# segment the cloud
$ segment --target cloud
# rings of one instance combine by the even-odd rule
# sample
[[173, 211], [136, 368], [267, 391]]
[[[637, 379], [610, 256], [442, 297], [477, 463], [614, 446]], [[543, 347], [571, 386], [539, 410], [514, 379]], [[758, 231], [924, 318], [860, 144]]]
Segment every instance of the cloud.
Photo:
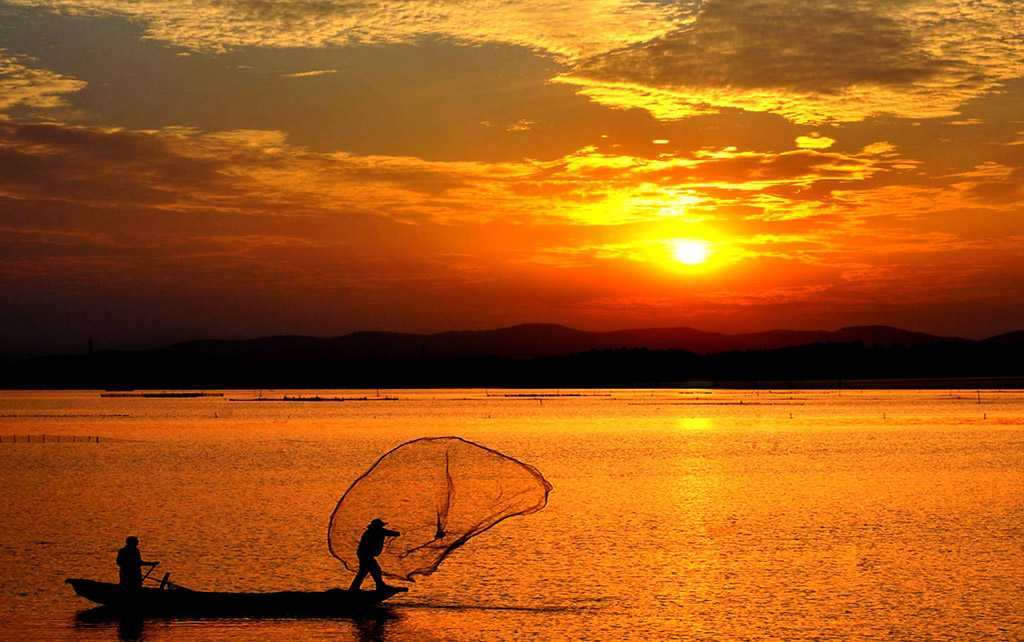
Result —
[[[240, 321], [248, 334], [290, 329], [334, 328], [342, 317], [366, 328], [400, 310], [407, 327], [450, 327], [469, 317], [504, 323], [554, 316], [566, 323], [607, 315], [608, 324], [660, 323], [699, 311], [719, 315], [765, 313], [780, 305], [796, 317], [823, 305], [834, 312], [845, 307], [949, 300], [949, 296], [1012, 296], [1020, 287], [1006, 280], [1019, 275], [1019, 204], [978, 192], [981, 185], [1021, 182], [1009, 163], [981, 163], [966, 172], [928, 178], [895, 167], [902, 161], [893, 144], [872, 143], [855, 152], [796, 148], [777, 153], [712, 147], [685, 153], [660, 145], [647, 156], [603, 153], [588, 147], [552, 161], [480, 162], [432, 161], [411, 157], [320, 153], [292, 144], [281, 132], [254, 130], [207, 132], [182, 127], [147, 131], [0, 120], [0, 292], [55, 302], [76, 310], [109, 301], [128, 302], [134, 311], [161, 309], [161, 301], [187, 301], [222, 325], [198, 328], [196, 332], [227, 332]], [[670, 261], [672, 240], [698, 238], [713, 247], [707, 269], [682, 269]], [[286, 319], [276, 330], [254, 328], [241, 318]], [[485, 308], [497, 316], [472, 317]], [[960, 218], [979, 226], [969, 231]]]
[[[670, 224], [730, 228], [756, 221], [763, 225], [799, 224], [805, 232], [822, 226], [848, 233], [852, 224], [880, 217], [915, 220], [969, 206], [1007, 212], [1020, 203], [1019, 170], [1007, 164], [987, 163], [970, 171], [930, 178], [900, 156], [892, 144], [877, 141], [854, 153], [801, 147], [781, 152], [747, 151], [731, 148], [708, 148], [686, 153], [668, 153], [659, 145], [651, 157], [605, 153], [589, 147], [550, 161], [525, 160], [504, 162], [432, 161], [411, 157], [316, 152], [291, 144], [282, 132], [255, 130], [204, 132], [184, 127], [145, 131], [0, 120], [0, 199], [99, 214], [147, 210], [172, 216], [259, 220], [277, 230], [281, 224], [266, 221], [375, 219], [405, 225], [481, 226], [500, 223], [530, 230], [562, 226], [609, 229]], [[661, 231], [644, 241], [660, 242], [681, 234]], [[621, 239], [606, 240], [588, 246], [621, 244]]]
[[85, 82], [49, 71], [28, 66], [32, 61], [24, 57], [12, 55], [0, 48], [0, 111], [5, 111], [17, 106], [23, 106], [35, 109], [49, 109], [66, 106], [64, 95], [79, 91], [86, 86]]
[[1024, 199], [1024, 167], [1020, 166], [1013, 167], [1000, 164], [989, 160], [969, 171], [958, 174], [958, 178], [967, 179], [955, 182], [954, 187], [968, 195], [972, 199], [985, 204], [994, 205], [1019, 205]]
[[891, 154], [895, 151], [896, 146], [890, 143], [883, 141], [879, 141], [865, 146], [860, 152], [864, 154], [875, 155], [887, 155]]
[[205, 211], [256, 217], [326, 217], [353, 211], [368, 212], [394, 220], [419, 221], [472, 216], [469, 199], [493, 197], [506, 181], [532, 170], [520, 164], [490, 164], [466, 162], [429, 162], [414, 158], [317, 153], [289, 145], [281, 132], [245, 130], [207, 133], [187, 128], [169, 128], [158, 131], [131, 131], [118, 128], [74, 127], [50, 123], [21, 123], [0, 119], [0, 196], [23, 201], [75, 203], [78, 208], [105, 208], [112, 211], [148, 208], [168, 212]]
[[826, 149], [832, 146], [836, 141], [829, 137], [821, 135], [815, 132], [805, 136], [801, 136], [796, 139], [796, 146], [802, 149]]
[[[806, 192], [821, 191], [818, 198], [827, 197], [828, 192], [846, 184], [857, 184], [888, 168], [889, 160], [868, 155], [851, 155], [813, 150], [796, 150], [780, 153], [754, 152], [726, 148], [700, 150], [694, 154], [682, 156], [660, 155], [656, 158], [603, 154], [589, 148], [549, 163], [535, 163], [532, 171], [515, 179], [514, 188], [517, 194], [538, 205], [536, 216], [543, 218], [559, 218], [589, 225], [620, 225], [641, 221], [653, 221], [669, 219], [694, 221], [729, 207], [745, 206], [755, 208], [745, 216], [800, 218], [819, 215], [814, 206], [821, 206], [815, 197], [807, 197]], [[520, 204], [521, 210], [532, 211], [532, 205]]]
[[[0, 120], [0, 243], [19, 250], [0, 263], [0, 274], [52, 274], [82, 265], [82, 274], [101, 280], [106, 270], [144, 273], [163, 283], [192, 272], [217, 282], [253, 271], [287, 272], [294, 283], [322, 278], [323, 265], [344, 264], [347, 276], [363, 284], [397, 282], [423, 270], [458, 283], [476, 282], [501, 266], [541, 265], [577, 269], [595, 262], [659, 263], [684, 224], [708, 232], [760, 217], [766, 226], [797, 218], [827, 218], [846, 205], [774, 193], [778, 189], [805, 190], [822, 183], [854, 186], [885, 169], [885, 159], [816, 150], [793, 150], [778, 155], [717, 148], [683, 156], [660, 154], [654, 158], [601, 154], [590, 147], [554, 161], [482, 162], [427, 161], [415, 158], [315, 152], [291, 145], [282, 133], [254, 130], [207, 132], [184, 128], [144, 131]], [[715, 251], [720, 260], [741, 261], [753, 251], [723, 240]], [[408, 268], [411, 247], [428, 254], [437, 265]], [[415, 234], [430, 234], [430, 245], [409, 244]], [[479, 252], [486, 246], [495, 265], [482, 266]], [[474, 242], [446, 240], [448, 233]]]
[[316, 70], [286, 74], [283, 76], [289, 78], [298, 78], [311, 77], [339, 73], [334, 69], [329, 69], [327, 70]]
[[127, 3], [116, 0], [13, 0], [13, 4], [42, 7], [76, 14], [125, 16], [146, 24], [148, 37], [191, 50], [219, 51], [242, 47], [317, 47], [358, 44], [413, 43], [425, 38], [439, 37], [467, 43], [502, 43], [525, 47], [569, 59], [604, 52], [657, 38], [689, 21], [700, 0], [665, 3], [636, 0], [444, 0], [384, 0], [375, 2], [355, 0], [314, 0], [309, 2], [246, 0], [200, 0], [185, 3], [149, 0]]
[[980, 0], [967, 6], [953, 0], [871, 0], [855, 3], [838, 0], [708, 0], [694, 23], [646, 44], [590, 57], [556, 80], [578, 86], [579, 92], [602, 104], [619, 109], [641, 108], [664, 120], [729, 108], [776, 113], [798, 123], [847, 122], [887, 113], [906, 118], [927, 118], [956, 115], [963, 102], [999, 87], [1003, 81], [1024, 75], [1024, 62], [1020, 54], [1024, 40], [1017, 8], [1010, 1]]
[[513, 132], [528, 131], [532, 128], [533, 124], [534, 125], [533, 121], [526, 119], [520, 119], [515, 122], [507, 126], [505, 130]]

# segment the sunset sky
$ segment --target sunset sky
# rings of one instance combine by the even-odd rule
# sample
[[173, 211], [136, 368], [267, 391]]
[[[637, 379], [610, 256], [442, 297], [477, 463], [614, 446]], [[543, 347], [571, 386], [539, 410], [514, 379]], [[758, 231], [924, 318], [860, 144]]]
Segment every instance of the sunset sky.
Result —
[[1016, 0], [375, 0], [2, 0], [0, 15], [0, 357], [83, 350], [91, 337], [98, 349], [155, 347], [178, 340], [292, 334], [335, 336], [362, 329], [429, 332], [544, 322], [591, 330], [680, 326], [727, 332], [879, 324], [979, 338], [1024, 327], [1024, 6]]

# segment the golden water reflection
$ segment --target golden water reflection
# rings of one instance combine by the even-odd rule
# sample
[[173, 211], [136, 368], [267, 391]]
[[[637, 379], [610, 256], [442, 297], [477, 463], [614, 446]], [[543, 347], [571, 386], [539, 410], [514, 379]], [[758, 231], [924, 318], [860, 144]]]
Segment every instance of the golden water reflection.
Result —
[[[0, 556], [0, 600], [7, 639], [300, 640], [1008, 640], [1024, 638], [1024, 508], [1024, 393], [937, 391], [543, 391], [523, 397], [521, 391], [386, 391], [399, 401], [324, 403], [232, 401], [228, 399], [101, 399], [96, 392], [0, 393], [0, 434], [101, 434], [101, 443], [0, 443]], [[410, 438], [459, 435], [536, 465], [554, 486], [548, 507], [534, 515], [508, 520], [455, 552], [436, 574], [415, 583], [407, 596], [393, 600], [394, 620], [146, 620], [138, 630], [119, 622], [76, 622], [74, 615], [88, 607], [61, 582], [67, 576], [116, 579], [113, 556], [126, 534], [139, 535], [145, 558], [157, 558], [181, 585], [212, 590], [322, 589], [345, 584], [351, 578], [326, 550], [326, 521], [347, 486], [383, 453]]]

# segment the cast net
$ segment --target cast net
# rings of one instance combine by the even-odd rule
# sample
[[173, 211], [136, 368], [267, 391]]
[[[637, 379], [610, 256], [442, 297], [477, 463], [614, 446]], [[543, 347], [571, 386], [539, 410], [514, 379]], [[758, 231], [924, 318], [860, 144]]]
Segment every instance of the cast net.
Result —
[[347, 490], [331, 516], [328, 537], [329, 551], [354, 573], [359, 565], [356, 552], [361, 536], [371, 520], [379, 518], [388, 523], [385, 528], [399, 532], [400, 536], [388, 539], [378, 560], [386, 576], [412, 581], [414, 575], [427, 575], [434, 572], [447, 555], [475, 536], [509, 517], [537, 512], [545, 506], [552, 487], [536, 468], [495, 451], [456, 437], [421, 438], [404, 444], [384, 455]]

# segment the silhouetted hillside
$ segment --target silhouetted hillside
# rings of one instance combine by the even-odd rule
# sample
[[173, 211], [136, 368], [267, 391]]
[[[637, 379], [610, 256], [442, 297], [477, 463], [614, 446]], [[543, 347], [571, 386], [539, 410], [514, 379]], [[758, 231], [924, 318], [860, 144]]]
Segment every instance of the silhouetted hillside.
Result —
[[696, 381], [779, 387], [789, 382], [830, 381], [833, 386], [849, 380], [1024, 377], [1024, 332], [1009, 333], [983, 341], [943, 337], [878, 326], [848, 328], [835, 332], [779, 331], [740, 335], [708, 333], [686, 328], [590, 333], [552, 325], [524, 325], [492, 331], [451, 332], [429, 335], [363, 332], [332, 339], [286, 336], [239, 341], [194, 341], [151, 351], [125, 352], [107, 351], [86, 355], [56, 355], [13, 363], [0, 374], [0, 387], [14, 388], [180, 389], [185, 388], [288, 388], [632, 386], [675, 385]]
[[963, 342], [967, 340], [906, 331], [886, 326], [866, 326], [845, 328], [834, 332], [781, 330], [758, 333], [734, 335], [706, 332], [687, 327], [605, 332], [587, 332], [550, 324], [524, 324], [501, 329], [482, 331], [452, 331], [435, 334], [410, 334], [366, 331], [327, 339], [298, 336], [283, 336], [231, 341], [195, 341], [168, 346], [157, 352], [207, 357], [239, 359], [323, 360], [382, 359], [439, 360], [479, 357], [495, 357], [518, 359], [571, 355], [592, 350], [628, 349], [683, 350], [700, 354], [709, 354], [734, 350], [770, 349], [827, 342], [847, 343], [859, 340], [869, 347], [901, 344], [907, 347], [928, 343]]
[[984, 343], [991, 345], [1019, 345], [1024, 343], [1024, 331], [1016, 331], [998, 335], [984, 340]]

